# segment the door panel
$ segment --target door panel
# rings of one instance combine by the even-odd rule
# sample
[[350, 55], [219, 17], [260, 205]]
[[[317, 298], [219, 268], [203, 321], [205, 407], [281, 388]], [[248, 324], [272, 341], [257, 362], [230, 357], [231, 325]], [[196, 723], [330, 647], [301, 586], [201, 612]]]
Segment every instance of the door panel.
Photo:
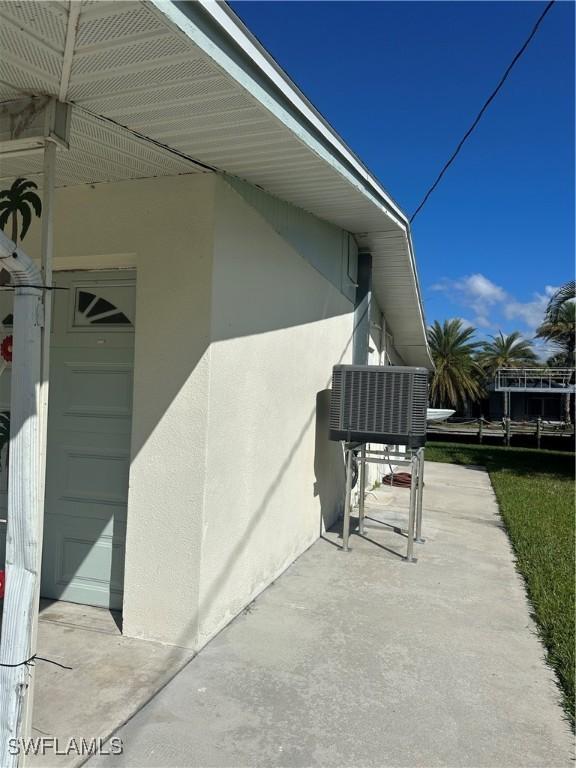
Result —
[[121, 608], [123, 577], [131, 427], [134, 324], [134, 274], [122, 272], [60, 273], [56, 277], [56, 284], [69, 290], [55, 292], [53, 317], [44, 543], [41, 593], [46, 597], [114, 608]]

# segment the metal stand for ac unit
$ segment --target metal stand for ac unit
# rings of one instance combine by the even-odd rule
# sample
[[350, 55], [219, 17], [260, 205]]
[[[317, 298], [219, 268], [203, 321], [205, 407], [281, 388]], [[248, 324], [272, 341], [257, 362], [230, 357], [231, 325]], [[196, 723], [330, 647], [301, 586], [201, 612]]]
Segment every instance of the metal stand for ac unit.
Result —
[[344, 552], [349, 550], [352, 484], [352, 467], [354, 453], [359, 451], [357, 458], [359, 472], [358, 483], [360, 492], [359, 499], [359, 514], [358, 533], [364, 535], [365, 470], [367, 463], [388, 464], [392, 462], [396, 465], [411, 467], [411, 477], [407, 539], [406, 562], [416, 562], [414, 555], [414, 542], [424, 543], [422, 536], [422, 502], [424, 478], [424, 448], [413, 449], [407, 448], [405, 453], [382, 451], [367, 449], [366, 444], [356, 443], [345, 443], [346, 465], [346, 491], [342, 539]]

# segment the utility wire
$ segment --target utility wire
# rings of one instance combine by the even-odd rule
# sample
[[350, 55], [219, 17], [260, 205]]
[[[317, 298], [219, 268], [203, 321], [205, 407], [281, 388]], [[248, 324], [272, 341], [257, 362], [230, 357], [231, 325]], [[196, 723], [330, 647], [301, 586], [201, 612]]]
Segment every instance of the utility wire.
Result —
[[501, 78], [498, 84], [484, 104], [474, 121], [457, 146], [450, 158], [443, 167], [435, 181], [429, 189], [415, 211], [410, 218], [410, 223], [412, 223], [419, 212], [423, 207], [432, 193], [436, 188], [444, 175], [459, 153], [464, 144], [479, 123], [484, 113], [499, 91], [516, 63], [525, 51], [535, 35], [541, 23], [546, 15], [554, 4], [556, 0], [550, 0], [535, 24], [530, 34], [522, 46], [516, 54]]

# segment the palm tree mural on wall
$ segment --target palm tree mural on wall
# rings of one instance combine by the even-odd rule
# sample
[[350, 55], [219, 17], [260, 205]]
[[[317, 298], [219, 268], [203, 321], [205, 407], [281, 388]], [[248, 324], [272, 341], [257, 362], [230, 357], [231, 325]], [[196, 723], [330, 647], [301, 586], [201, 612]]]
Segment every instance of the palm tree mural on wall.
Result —
[[473, 338], [476, 329], [464, 326], [460, 319], [451, 319], [440, 323], [436, 321], [428, 330], [428, 340], [435, 368], [431, 376], [430, 387], [430, 396], [431, 404], [437, 407], [461, 408], [467, 402], [475, 402], [483, 395], [482, 378], [482, 371], [474, 357], [479, 344]]
[[37, 190], [37, 183], [23, 178], [17, 178], [9, 188], [0, 191], [0, 226], [4, 231], [7, 224], [11, 222], [11, 238], [16, 245], [18, 241], [18, 220], [21, 219], [20, 240], [24, 239], [32, 221], [33, 214], [40, 218], [42, 209], [41, 200], [34, 190]]
[[[0, 228], [4, 231], [7, 225], [11, 225], [11, 239], [16, 244], [26, 236], [34, 215], [41, 217], [42, 207], [40, 197], [36, 194], [37, 184], [24, 178], [17, 178], [9, 188], [0, 191]], [[8, 444], [10, 435], [10, 411], [1, 411], [0, 416], [0, 457], [4, 448]], [[12, 356], [12, 335], [10, 334], [1, 341], [0, 374], [4, 371]], [[0, 285], [5, 285], [11, 279], [7, 271], [0, 270]], [[19, 218], [21, 226], [19, 230]]]

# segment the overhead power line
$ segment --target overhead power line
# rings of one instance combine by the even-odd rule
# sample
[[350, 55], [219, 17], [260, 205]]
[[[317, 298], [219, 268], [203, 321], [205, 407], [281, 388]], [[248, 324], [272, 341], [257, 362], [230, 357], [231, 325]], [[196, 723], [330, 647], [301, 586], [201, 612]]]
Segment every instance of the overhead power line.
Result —
[[550, 0], [534, 25], [528, 37], [516, 54], [507, 68], [496, 87], [486, 101], [472, 124], [459, 143], [450, 158], [445, 164], [435, 181], [426, 193], [420, 204], [410, 218], [411, 224], [419, 212], [423, 207], [432, 193], [438, 185], [444, 175], [459, 153], [465, 142], [472, 133], [480, 121], [485, 111], [496, 96], [506, 80], [514, 66], [523, 54], [531, 42], [544, 18], [554, 4], [556, 0]]

